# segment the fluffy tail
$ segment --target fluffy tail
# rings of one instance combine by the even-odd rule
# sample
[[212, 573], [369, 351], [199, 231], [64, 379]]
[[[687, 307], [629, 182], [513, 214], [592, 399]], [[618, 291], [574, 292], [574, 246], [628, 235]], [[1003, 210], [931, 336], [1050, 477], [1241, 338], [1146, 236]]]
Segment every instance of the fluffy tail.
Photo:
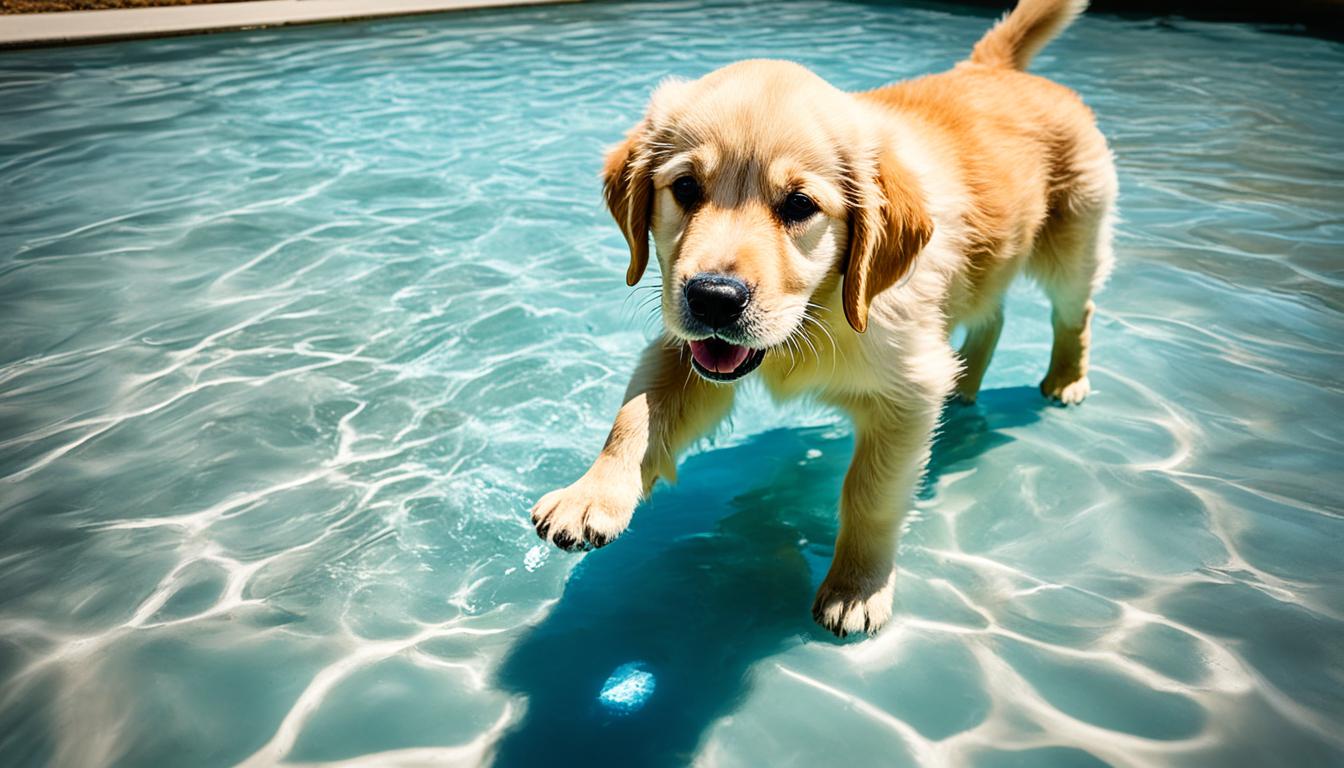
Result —
[[974, 63], [990, 66], [1025, 70], [1032, 57], [1087, 7], [1087, 0], [1020, 0], [1014, 9], [997, 23], [974, 47], [970, 59]]

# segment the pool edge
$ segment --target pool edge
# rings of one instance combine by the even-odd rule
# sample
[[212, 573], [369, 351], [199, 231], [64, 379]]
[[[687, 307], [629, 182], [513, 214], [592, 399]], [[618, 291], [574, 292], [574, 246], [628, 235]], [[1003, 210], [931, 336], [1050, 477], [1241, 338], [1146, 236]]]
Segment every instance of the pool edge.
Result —
[[191, 35], [236, 30], [323, 23], [501, 7], [583, 2], [579, 0], [248, 0], [215, 4], [10, 15], [0, 16], [0, 51], [9, 50], [111, 42], [134, 39]]

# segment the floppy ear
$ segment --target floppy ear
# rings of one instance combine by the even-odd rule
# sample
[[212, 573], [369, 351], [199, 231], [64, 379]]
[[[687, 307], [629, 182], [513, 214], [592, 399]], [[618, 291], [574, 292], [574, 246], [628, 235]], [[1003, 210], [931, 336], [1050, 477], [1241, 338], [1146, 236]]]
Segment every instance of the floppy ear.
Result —
[[622, 230], [630, 250], [630, 261], [626, 278], [628, 285], [633, 286], [640, 280], [646, 268], [649, 254], [649, 232], [652, 198], [652, 187], [647, 160], [643, 156], [642, 138], [643, 128], [643, 122], [628, 134], [626, 139], [608, 151], [603, 169], [604, 193], [609, 210]]
[[926, 211], [918, 183], [889, 148], [883, 148], [878, 159], [875, 178], [856, 180], [849, 224], [849, 252], [843, 287], [843, 308], [850, 324], [858, 333], [866, 330], [870, 303], [880, 293], [895, 284], [910, 271], [916, 257], [932, 236], [933, 224]]

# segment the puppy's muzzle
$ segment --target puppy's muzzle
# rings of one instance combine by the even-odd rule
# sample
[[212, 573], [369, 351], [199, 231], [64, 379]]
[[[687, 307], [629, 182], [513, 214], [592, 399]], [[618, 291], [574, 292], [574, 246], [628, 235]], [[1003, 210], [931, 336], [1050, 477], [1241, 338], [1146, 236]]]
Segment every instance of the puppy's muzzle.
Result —
[[693, 322], [712, 334], [710, 338], [688, 341], [694, 369], [703, 377], [720, 382], [733, 381], [749, 373], [759, 365], [764, 356], [764, 350], [750, 348], [727, 339], [741, 336], [740, 323], [751, 299], [751, 291], [745, 283], [737, 278], [721, 274], [701, 273], [687, 281], [684, 288], [686, 310]]

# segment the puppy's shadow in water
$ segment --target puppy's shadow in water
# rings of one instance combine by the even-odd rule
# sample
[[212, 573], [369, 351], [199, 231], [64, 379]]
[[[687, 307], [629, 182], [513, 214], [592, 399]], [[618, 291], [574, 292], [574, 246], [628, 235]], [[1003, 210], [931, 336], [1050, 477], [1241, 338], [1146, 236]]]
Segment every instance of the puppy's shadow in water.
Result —
[[1028, 426], [1040, 420], [1043, 414], [1055, 409], [1035, 387], [1021, 386], [981, 391], [974, 406], [950, 404], [944, 409], [942, 426], [933, 443], [928, 471], [920, 492], [921, 498], [926, 498], [934, 492], [938, 480], [943, 473], [972, 467], [976, 458], [998, 446], [1011, 442], [1016, 439], [1002, 430]]
[[[563, 596], [550, 614], [513, 648], [498, 672], [497, 685], [527, 698], [526, 714], [496, 745], [493, 765], [500, 767], [551, 765], [679, 766], [689, 764], [707, 727], [733, 709], [750, 689], [749, 670], [757, 662], [807, 640], [836, 641], [810, 621], [811, 598], [829, 563], [837, 522], [836, 509], [840, 486], [853, 448], [850, 435], [830, 428], [770, 430], [739, 446], [700, 453], [683, 463], [678, 486], [660, 488], [638, 511], [631, 529], [612, 545], [586, 556], [569, 577]], [[939, 475], [1012, 438], [998, 431], [1036, 421], [1044, 405], [1037, 391], [1026, 387], [985, 392], [974, 408], [950, 406], [930, 464], [930, 487]], [[619, 695], [602, 697], [603, 688], [633, 668], [638, 672]]]

